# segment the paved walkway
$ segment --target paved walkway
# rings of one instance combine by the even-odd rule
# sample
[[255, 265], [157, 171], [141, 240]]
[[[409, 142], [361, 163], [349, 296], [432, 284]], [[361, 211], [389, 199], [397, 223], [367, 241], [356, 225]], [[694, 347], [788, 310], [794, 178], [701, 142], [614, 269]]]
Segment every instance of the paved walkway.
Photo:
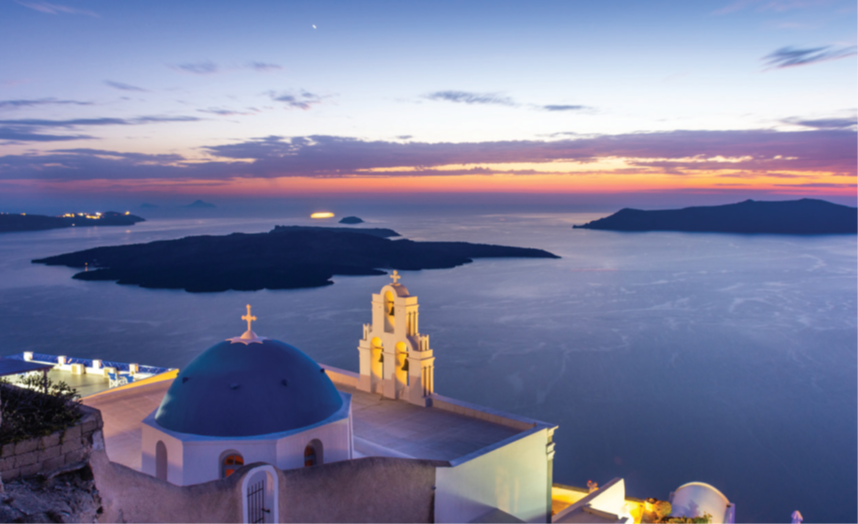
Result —
[[106, 392], [91, 398], [84, 398], [83, 403], [101, 411], [104, 424], [103, 430], [107, 455], [112, 461], [140, 471], [142, 467], [142, 420], [158, 407], [173, 380], [168, 380], [117, 391]]

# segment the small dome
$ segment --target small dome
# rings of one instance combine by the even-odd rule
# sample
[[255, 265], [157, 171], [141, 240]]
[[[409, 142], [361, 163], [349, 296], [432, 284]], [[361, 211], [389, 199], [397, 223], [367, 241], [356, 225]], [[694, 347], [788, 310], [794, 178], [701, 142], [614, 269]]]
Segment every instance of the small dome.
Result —
[[167, 430], [198, 435], [224, 437], [243, 437], [283, 432], [303, 428], [325, 420], [339, 410], [343, 404], [342, 398], [325, 372], [317, 363], [297, 348], [279, 341], [267, 339], [259, 339], [249, 344], [225, 341], [215, 345], [196, 357], [177, 377], [167, 392], [155, 416], [156, 423]]

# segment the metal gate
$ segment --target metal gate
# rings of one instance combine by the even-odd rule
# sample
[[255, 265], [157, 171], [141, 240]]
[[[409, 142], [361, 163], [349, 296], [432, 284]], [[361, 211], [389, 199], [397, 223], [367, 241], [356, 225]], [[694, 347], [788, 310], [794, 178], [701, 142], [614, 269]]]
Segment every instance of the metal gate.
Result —
[[265, 489], [265, 479], [250, 486], [247, 493], [248, 522], [253, 523], [264, 523], [266, 513], [270, 513], [270, 510], [264, 507]]

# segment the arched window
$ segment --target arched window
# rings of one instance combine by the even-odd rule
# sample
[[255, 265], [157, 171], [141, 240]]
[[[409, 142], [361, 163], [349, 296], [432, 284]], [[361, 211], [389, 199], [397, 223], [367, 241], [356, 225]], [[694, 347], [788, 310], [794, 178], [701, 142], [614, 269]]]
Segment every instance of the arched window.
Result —
[[156, 463], [156, 478], [167, 481], [167, 450], [165, 445], [162, 441], [158, 441], [156, 445], [155, 461]]
[[226, 478], [244, 465], [244, 459], [240, 454], [234, 453], [228, 453], [223, 459], [221, 465], [221, 478]]
[[304, 454], [304, 466], [308, 467], [316, 465], [316, 455], [315, 450], [312, 445], [308, 445], [305, 449]]
[[304, 451], [304, 466], [307, 467], [323, 464], [323, 447], [321, 441], [314, 439], [309, 442]]

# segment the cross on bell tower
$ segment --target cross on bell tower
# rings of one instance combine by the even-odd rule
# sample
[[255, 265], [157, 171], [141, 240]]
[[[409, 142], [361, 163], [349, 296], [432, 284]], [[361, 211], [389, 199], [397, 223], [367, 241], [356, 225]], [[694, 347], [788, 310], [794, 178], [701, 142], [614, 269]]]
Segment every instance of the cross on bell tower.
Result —
[[397, 284], [398, 284], [398, 280], [402, 278], [401, 277], [395, 269], [390, 276], [390, 277], [392, 280], [394, 285]]

